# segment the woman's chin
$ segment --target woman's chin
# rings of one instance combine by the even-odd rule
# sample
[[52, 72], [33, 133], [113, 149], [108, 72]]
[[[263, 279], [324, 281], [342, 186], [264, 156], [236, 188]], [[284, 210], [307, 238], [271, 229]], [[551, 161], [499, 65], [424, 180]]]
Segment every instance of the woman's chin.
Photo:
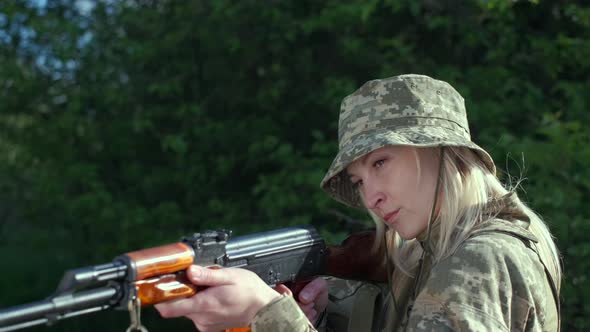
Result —
[[412, 240], [417, 238], [421, 233], [419, 230], [409, 230], [401, 228], [394, 228], [399, 236], [404, 240]]
[[406, 232], [401, 231], [397, 230], [398, 235], [404, 240], [411, 240], [416, 238], [417, 237], [413, 234], [409, 234]]

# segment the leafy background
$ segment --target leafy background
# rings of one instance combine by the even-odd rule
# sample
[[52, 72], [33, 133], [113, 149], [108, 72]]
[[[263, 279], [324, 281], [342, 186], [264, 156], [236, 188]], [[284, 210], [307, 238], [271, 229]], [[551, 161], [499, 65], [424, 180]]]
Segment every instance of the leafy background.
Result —
[[[367, 80], [405, 73], [423, 73], [452, 83], [466, 99], [474, 140], [491, 152], [505, 178], [526, 176], [521, 196], [547, 219], [562, 253], [565, 272], [562, 293], [564, 331], [587, 330], [590, 326], [590, 241], [590, 214], [585, 208], [590, 196], [590, 112], [590, 8], [582, 1], [325, 0], [237, 1], [107, 0], [13, 0], [0, 3], [0, 255], [2, 263], [0, 308], [49, 296], [65, 269], [106, 262], [122, 252], [175, 241], [182, 235], [208, 228], [229, 227], [238, 235], [298, 224], [315, 224], [330, 243], [338, 241], [355, 226], [346, 220], [367, 218], [330, 201], [317, 186], [336, 151], [337, 117], [340, 100]], [[32, 331], [95, 331], [125, 329], [129, 320], [125, 312], [104, 312]], [[188, 320], [163, 320], [150, 308], [143, 316], [150, 330], [193, 330]]]

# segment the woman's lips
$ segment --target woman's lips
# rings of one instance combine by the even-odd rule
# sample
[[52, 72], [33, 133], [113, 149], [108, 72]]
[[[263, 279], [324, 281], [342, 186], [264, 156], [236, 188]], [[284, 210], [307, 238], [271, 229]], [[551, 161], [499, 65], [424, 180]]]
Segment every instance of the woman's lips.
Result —
[[400, 209], [399, 208], [394, 211], [387, 214], [383, 218], [386, 224], [391, 225], [395, 223], [396, 217], [398, 214]]

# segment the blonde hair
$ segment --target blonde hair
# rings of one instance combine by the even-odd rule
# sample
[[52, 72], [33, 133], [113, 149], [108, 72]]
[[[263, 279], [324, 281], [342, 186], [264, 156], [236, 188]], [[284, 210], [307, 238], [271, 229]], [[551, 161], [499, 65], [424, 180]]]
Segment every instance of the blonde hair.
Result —
[[[481, 223], [494, 218], [501, 211], [495, 211], [496, 215], [490, 215], [486, 210], [486, 204], [492, 200], [498, 199], [514, 191], [518, 185], [513, 188], [506, 189], [497, 177], [491, 173], [473, 150], [463, 147], [445, 147], [442, 171], [440, 175], [440, 187], [439, 193], [444, 199], [438, 199], [440, 210], [433, 223], [438, 223], [438, 227], [433, 235], [438, 237], [438, 241], [433, 242], [434, 247], [430, 248], [434, 264], [454, 253], [457, 249], [473, 232]], [[370, 214], [376, 223], [378, 241], [375, 246], [375, 250], [385, 249], [389, 254], [390, 259], [396, 268], [408, 275], [417, 265], [423, 249], [417, 240], [404, 240], [392, 229], [386, 229], [382, 221], [369, 210]], [[512, 205], [521, 213], [527, 216], [530, 221], [529, 231], [538, 238], [537, 249], [541, 258], [555, 281], [557, 290], [560, 290], [561, 270], [558, 251], [548, 228], [539, 215], [520, 200], [516, 193], [512, 193]], [[419, 175], [420, 173], [420, 160], [419, 155], [425, 153], [434, 153], [439, 156], [440, 148], [417, 148], [416, 159]]]

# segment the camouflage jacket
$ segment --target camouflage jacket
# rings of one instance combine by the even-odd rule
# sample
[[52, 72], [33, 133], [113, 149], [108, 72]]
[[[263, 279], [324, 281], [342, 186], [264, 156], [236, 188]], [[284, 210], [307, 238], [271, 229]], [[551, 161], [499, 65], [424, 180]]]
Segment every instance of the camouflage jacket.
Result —
[[[327, 327], [318, 330], [342, 332], [347, 331], [431, 331], [436, 330], [487, 331], [558, 331], [557, 307], [544, 267], [533, 246], [538, 241], [527, 229], [525, 223], [497, 219], [486, 223], [461, 245], [454, 254], [433, 266], [427, 260], [415, 300], [412, 304], [411, 295], [415, 280], [395, 271], [392, 280], [395, 301], [391, 300], [387, 286], [336, 279], [329, 280], [331, 302], [328, 307]], [[281, 297], [279, 300], [263, 308], [254, 319], [251, 326], [254, 332], [287, 331], [316, 331], [291, 297]]]

